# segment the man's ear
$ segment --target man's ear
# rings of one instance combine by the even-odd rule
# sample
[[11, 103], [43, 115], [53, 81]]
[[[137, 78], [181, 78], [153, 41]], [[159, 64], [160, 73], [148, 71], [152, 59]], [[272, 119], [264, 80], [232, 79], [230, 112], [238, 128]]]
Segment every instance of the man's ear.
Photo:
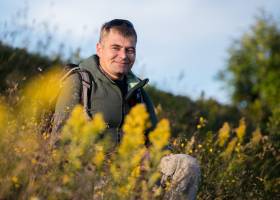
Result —
[[102, 50], [102, 46], [100, 42], [99, 41], [96, 45], [96, 52], [99, 57], [100, 57], [101, 52]]

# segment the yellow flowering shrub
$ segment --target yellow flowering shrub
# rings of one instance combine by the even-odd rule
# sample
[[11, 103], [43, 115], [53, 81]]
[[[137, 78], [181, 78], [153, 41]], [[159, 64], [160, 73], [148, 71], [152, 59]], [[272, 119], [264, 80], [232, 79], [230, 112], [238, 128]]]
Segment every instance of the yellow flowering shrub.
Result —
[[0, 131], [2, 127], [4, 127], [7, 120], [7, 113], [8, 115], [7, 110], [5, 105], [3, 105], [0, 101]]
[[[233, 199], [250, 197], [250, 199], [261, 199], [267, 195], [266, 191], [273, 191], [278, 194], [279, 179], [270, 179], [271, 170], [275, 170], [278, 166], [265, 166], [262, 161], [268, 157], [277, 159], [279, 151], [273, 147], [266, 136], [261, 133], [260, 129], [255, 129], [249, 141], [245, 143], [246, 126], [245, 119], [241, 119], [237, 128], [231, 128], [227, 121], [217, 133], [209, 131], [203, 139], [197, 137], [208, 121], [201, 116], [195, 129], [196, 133], [190, 138], [171, 138], [169, 121], [165, 119], [160, 120], [155, 129], [146, 134], [151, 125], [145, 105], [140, 104], [135, 106], [126, 117], [122, 129], [122, 139], [120, 145], [114, 146], [108, 136], [102, 114], [96, 114], [92, 120], [87, 119], [82, 106], [75, 106], [59, 137], [58, 145], [54, 147], [48, 143], [52, 136], [47, 132], [41, 133], [39, 121], [45, 108], [47, 109], [54, 96], [59, 90], [56, 72], [48, 72], [46, 76], [37, 78], [24, 89], [17, 105], [13, 107], [9, 106], [9, 102], [1, 99], [0, 112], [0, 199], [137, 199], [162, 199], [165, 189], [155, 186], [161, 177], [158, 167], [161, 158], [165, 155], [170, 153], [165, 147], [171, 142], [178, 153], [190, 154], [200, 160], [202, 171], [202, 179], [197, 199]], [[251, 189], [250, 193], [243, 189], [244, 185]], [[145, 140], [148, 138], [149, 143], [146, 147]], [[243, 192], [237, 192], [236, 187]], [[162, 108], [158, 107], [158, 113]], [[40, 86], [45, 87], [44, 91]]]
[[224, 145], [227, 141], [230, 135], [230, 127], [228, 123], [226, 121], [223, 125], [223, 127], [219, 130], [218, 137], [218, 142], [220, 146], [224, 146]]
[[262, 135], [259, 128], [255, 130], [252, 134], [251, 142], [253, 146], [254, 145], [255, 146], [260, 144], [260, 142], [263, 136]]
[[205, 118], [201, 116], [200, 118], [199, 116], [199, 121], [196, 127], [198, 128], [196, 129], [200, 129], [204, 127], [205, 127], [207, 122]]
[[141, 172], [140, 168], [143, 163], [144, 156], [147, 151], [145, 144], [145, 130], [151, 126], [149, 120], [149, 116], [144, 105], [140, 104], [135, 106], [127, 116], [126, 115], [125, 122], [123, 128], [124, 134], [117, 152], [113, 157], [113, 162], [111, 165], [110, 170], [112, 174], [113, 180], [117, 186], [118, 189], [114, 191], [112, 195], [121, 198], [127, 198], [135, 193], [136, 188]]
[[155, 149], [157, 150], [161, 150], [163, 147], [167, 145], [169, 140], [170, 134], [170, 130], [169, 121], [165, 119], [162, 119], [158, 124], [156, 129], [149, 134], [149, 137], [150, 141]]
[[244, 136], [246, 133], [246, 126], [244, 118], [242, 118], [239, 123], [239, 127], [236, 128], [235, 131], [239, 141], [242, 142], [244, 138]]
[[42, 112], [51, 107], [56, 103], [55, 100], [60, 90], [61, 84], [60, 77], [61, 79], [61, 70], [59, 70], [59, 66], [54, 66], [52, 69], [40, 76], [38, 76], [28, 83], [24, 89], [22, 97], [19, 106], [19, 110], [24, 118], [42, 120], [40, 119]]
[[221, 155], [226, 158], [229, 158], [232, 154], [232, 153], [234, 150], [236, 146], [238, 140], [235, 136], [228, 144], [225, 150], [224, 151]]
[[103, 163], [105, 159], [105, 155], [103, 154], [105, 154], [103, 146], [99, 146], [97, 144], [95, 148], [96, 150], [95, 154], [92, 159], [93, 164], [97, 166], [99, 169]]

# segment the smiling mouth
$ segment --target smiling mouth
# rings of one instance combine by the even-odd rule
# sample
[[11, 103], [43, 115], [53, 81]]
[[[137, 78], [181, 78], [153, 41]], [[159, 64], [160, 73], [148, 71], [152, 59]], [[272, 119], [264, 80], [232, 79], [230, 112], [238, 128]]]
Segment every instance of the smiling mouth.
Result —
[[117, 64], [124, 65], [128, 65], [130, 63], [124, 62], [116, 62]]

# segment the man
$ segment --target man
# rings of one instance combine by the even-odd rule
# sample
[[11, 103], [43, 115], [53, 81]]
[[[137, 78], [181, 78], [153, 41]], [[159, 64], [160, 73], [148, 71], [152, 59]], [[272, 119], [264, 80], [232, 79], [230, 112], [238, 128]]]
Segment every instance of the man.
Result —
[[[121, 129], [125, 116], [134, 105], [138, 103], [144, 103], [149, 113], [152, 124], [152, 128], [156, 127], [157, 120], [152, 103], [142, 87], [147, 83], [146, 79], [142, 81], [134, 75], [131, 71], [136, 58], [136, 51], [137, 35], [132, 23], [126, 20], [119, 19], [115, 19], [104, 24], [101, 29], [99, 41], [96, 46], [97, 55], [92, 56], [80, 63], [79, 68], [89, 71], [92, 77], [93, 87], [90, 97], [90, 109], [86, 112], [91, 116], [98, 112], [102, 113], [107, 126], [108, 131], [112, 136], [116, 143], [119, 143], [122, 137]], [[194, 199], [196, 194], [200, 174], [200, 170], [196, 160], [190, 156], [179, 154], [181, 155], [170, 155], [163, 158], [160, 165], [161, 172], [163, 173], [162, 184], [167, 178], [171, 178], [171, 184], [175, 187], [166, 199], [174, 199], [179, 197], [183, 197], [189, 199]], [[56, 137], [75, 105], [79, 104], [81, 100], [81, 81], [78, 73], [74, 73], [66, 79], [67, 88], [62, 90], [57, 102], [53, 130], [53, 137]]]
[[[101, 29], [99, 42], [96, 46], [97, 55], [92, 56], [80, 63], [79, 67], [90, 72], [94, 82], [91, 97], [91, 107], [89, 111], [89, 115], [92, 116], [96, 113], [100, 112], [102, 113], [108, 128], [116, 142], [120, 142], [121, 134], [120, 130], [123, 123], [124, 117], [129, 111], [131, 107], [138, 103], [145, 103], [150, 114], [151, 121], [154, 127], [157, 121], [152, 104], [142, 87], [147, 83], [147, 80], [140, 81], [131, 71], [131, 69], [135, 61], [136, 55], [136, 48], [137, 36], [132, 24], [126, 20], [120, 20], [116, 19], [104, 24]], [[81, 87], [79, 74], [75, 73], [66, 79], [65, 85], [67, 86], [65, 90], [63, 89], [57, 102], [53, 129], [53, 133], [57, 134], [70, 114], [74, 106], [80, 103], [81, 99]]]

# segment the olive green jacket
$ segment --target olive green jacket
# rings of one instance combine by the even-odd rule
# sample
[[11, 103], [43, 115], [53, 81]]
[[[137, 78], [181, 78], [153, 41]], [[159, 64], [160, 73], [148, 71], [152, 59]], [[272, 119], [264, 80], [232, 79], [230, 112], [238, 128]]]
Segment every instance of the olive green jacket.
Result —
[[[101, 72], [99, 68], [99, 59], [97, 55], [93, 55], [79, 64], [79, 68], [89, 71], [93, 78], [93, 88], [91, 92], [91, 107], [89, 111], [90, 115], [93, 116], [97, 113], [102, 113], [108, 129], [114, 140], [119, 141], [121, 137], [121, 129], [125, 115], [128, 113], [131, 108], [130, 101], [137, 95], [141, 94], [142, 103], [145, 103], [147, 110], [149, 113], [152, 124], [152, 128], [154, 128], [157, 122], [157, 120], [152, 102], [142, 87], [147, 83], [147, 80], [141, 80], [135, 76], [131, 71], [126, 76], [128, 87], [127, 97], [123, 97], [121, 91], [114, 81], [113, 81]], [[81, 102], [81, 96], [82, 86], [79, 74], [74, 73], [65, 80], [57, 101], [55, 110], [52, 134], [53, 137], [59, 137], [59, 133], [64, 124], [67, 120], [73, 108]]]

